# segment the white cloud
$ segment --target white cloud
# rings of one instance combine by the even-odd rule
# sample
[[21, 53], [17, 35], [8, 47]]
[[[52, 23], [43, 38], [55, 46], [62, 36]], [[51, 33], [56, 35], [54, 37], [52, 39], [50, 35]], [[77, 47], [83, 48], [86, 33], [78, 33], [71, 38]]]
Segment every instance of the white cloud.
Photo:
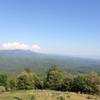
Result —
[[32, 49], [36, 49], [40, 50], [41, 49], [40, 46], [39, 46], [35, 44], [36, 45], [32, 45]]
[[16, 49], [29, 50], [36, 51], [40, 51], [41, 49], [41, 47], [39, 45], [35, 44], [31, 45], [23, 43], [17, 42], [6, 42], [8, 43], [4, 43], [0, 44], [0, 50], [5, 50], [10, 49], [11, 50]]
[[28, 45], [24, 44], [25, 43], [12, 42], [13, 43], [9, 42], [7, 43], [3, 43], [1, 46], [2, 49], [28, 49]]

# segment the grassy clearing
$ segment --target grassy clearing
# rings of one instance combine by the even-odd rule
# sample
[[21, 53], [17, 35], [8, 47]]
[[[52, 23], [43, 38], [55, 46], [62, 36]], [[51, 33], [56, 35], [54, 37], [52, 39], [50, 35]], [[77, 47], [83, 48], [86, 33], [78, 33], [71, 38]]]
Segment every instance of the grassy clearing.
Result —
[[32, 90], [28, 91], [16, 91], [12, 92], [0, 93], [0, 100], [100, 100], [100, 97], [99, 96], [95, 96], [82, 94], [73, 93], [65, 92], [60, 92], [45, 90]]

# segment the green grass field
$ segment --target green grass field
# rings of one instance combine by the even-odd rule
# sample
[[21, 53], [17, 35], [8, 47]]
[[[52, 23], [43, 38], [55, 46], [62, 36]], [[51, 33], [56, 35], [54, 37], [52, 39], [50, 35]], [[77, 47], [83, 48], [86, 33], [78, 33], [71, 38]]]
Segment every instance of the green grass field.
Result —
[[83, 94], [76, 93], [64, 92], [60, 92], [45, 90], [31, 90], [27, 91], [16, 91], [10, 92], [0, 93], [0, 100], [100, 100], [100, 97], [99, 96], [95, 96]]

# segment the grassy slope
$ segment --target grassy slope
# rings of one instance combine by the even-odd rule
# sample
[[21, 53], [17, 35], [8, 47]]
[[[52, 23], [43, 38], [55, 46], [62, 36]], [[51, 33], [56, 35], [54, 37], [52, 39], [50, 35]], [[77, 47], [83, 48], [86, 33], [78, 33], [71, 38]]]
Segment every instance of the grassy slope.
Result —
[[[86, 98], [89, 97], [91, 97], [91, 99], [90, 99], [88, 100], [96, 100], [100, 100], [100, 97], [99, 96], [95, 96], [80, 94], [65, 92], [57, 92], [53, 91], [41, 90], [32, 90], [28, 91], [19, 91], [11, 92], [1, 93], [0, 96], [0, 100], [18, 100], [13, 97], [19, 97], [23, 100], [61, 100], [56, 98], [61, 96], [65, 98], [65, 100], [87, 100], [89, 99]], [[35, 99], [31, 99], [32, 96], [35, 96]]]

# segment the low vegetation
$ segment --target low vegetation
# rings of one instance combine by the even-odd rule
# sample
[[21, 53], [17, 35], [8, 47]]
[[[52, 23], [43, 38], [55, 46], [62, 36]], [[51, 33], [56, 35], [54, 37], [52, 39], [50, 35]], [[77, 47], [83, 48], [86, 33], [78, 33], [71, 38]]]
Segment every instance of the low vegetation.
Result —
[[[23, 72], [19, 74], [15, 77], [9, 77], [9, 75], [5, 74], [4, 73], [0, 74], [0, 98], [5, 98], [7, 97], [12, 98], [13, 96], [13, 99], [4, 99], [1, 100], [11, 100], [15, 99], [16, 100], [23, 100], [24, 97], [26, 96], [26, 98], [29, 98], [25, 100], [38, 100], [38, 99], [35, 98], [39, 98], [37, 91], [37, 90], [42, 91], [43, 90], [48, 90], [63, 91], [61, 92], [51, 92], [45, 91], [45, 93], [40, 92], [40, 95], [46, 95], [47, 92], [48, 100], [66, 100], [65, 98], [69, 98], [68, 100], [71, 98], [73, 98], [72, 94], [65, 92], [73, 92], [77, 93], [74, 95], [78, 94], [82, 96], [82, 94], [99, 95], [100, 93], [100, 77], [97, 73], [83, 74], [75, 75], [66, 73], [66, 74], [55, 65], [49, 69], [45, 75], [43, 73], [43, 77], [42, 75], [38, 75], [34, 73], [29, 69], [28, 68], [23, 71]], [[84, 100], [87, 99], [92, 98], [92, 96], [88, 96], [84, 99], [76, 99], [76, 100]], [[47, 100], [41, 97], [39, 100]], [[30, 90], [34, 90], [32, 89], [36, 90], [35, 92], [34, 92]], [[19, 91], [19, 90], [24, 91], [24, 93]], [[75, 100], [74, 98], [70, 100]], [[53, 99], [51, 98], [55, 98], [56, 99]], [[98, 99], [93, 99], [96, 100]], [[18, 92], [16, 92], [17, 90]], [[4, 91], [5, 93], [3, 93]], [[5, 97], [4, 95], [5, 94]]]
[[17, 90], [19, 91], [7, 92], [0, 94], [0, 100], [100, 100], [100, 97], [96, 95], [93, 96], [93, 95], [82, 94], [69, 92], [62, 92], [47, 90], [20, 90], [22, 91]]

